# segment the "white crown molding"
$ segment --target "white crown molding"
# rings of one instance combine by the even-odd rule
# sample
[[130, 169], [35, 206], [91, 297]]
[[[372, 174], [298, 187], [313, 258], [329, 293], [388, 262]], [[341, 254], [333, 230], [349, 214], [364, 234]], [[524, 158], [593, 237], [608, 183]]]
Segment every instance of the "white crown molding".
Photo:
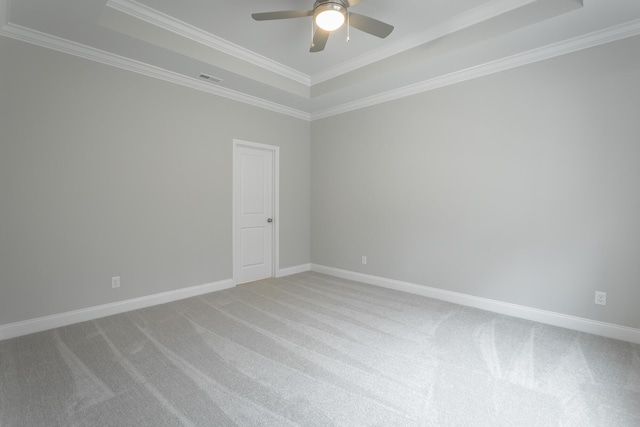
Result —
[[234, 287], [232, 279], [221, 281], [174, 290], [137, 298], [67, 312], [4, 325], [0, 325], [0, 340], [3, 340], [77, 323], [96, 319], [125, 312], [184, 299]]
[[403, 38], [393, 43], [387, 43], [384, 47], [367, 53], [311, 76], [311, 86], [327, 81], [402, 52], [430, 42], [514, 10], [535, 2], [539, 0], [495, 0], [460, 14], [442, 24], [417, 34]]
[[540, 0], [496, 0], [465, 12], [438, 26], [413, 36], [403, 38], [395, 43], [386, 45], [382, 48], [360, 56], [312, 76], [307, 75], [200, 29], [134, 0], [109, 0], [106, 6], [204, 45], [235, 57], [241, 59], [295, 81], [309, 86], [326, 81], [407, 50], [456, 32]]
[[462, 82], [563, 55], [575, 52], [640, 34], [640, 18], [629, 22], [545, 46], [469, 68], [407, 86], [313, 113], [310, 117], [312, 121], [380, 104]]
[[311, 117], [309, 113], [226, 88], [164, 69], [94, 48], [78, 43], [34, 30], [15, 24], [10, 23], [4, 25], [0, 30], [0, 34], [15, 39], [101, 63], [152, 77], [222, 97], [254, 106], [304, 120], [309, 121]]
[[399, 99], [480, 77], [611, 42], [640, 34], [640, 19], [639, 19], [511, 56], [396, 89], [333, 107], [311, 113], [272, 102], [190, 77], [54, 36], [11, 23], [6, 23], [9, 17], [9, 0], [0, 0], [0, 34], [12, 38], [138, 73], [170, 82], [289, 116], [307, 121], [317, 120]]
[[543, 310], [470, 295], [371, 275], [321, 265], [311, 264], [311, 271], [377, 286], [444, 301], [506, 315], [578, 331], [630, 342], [640, 344], [640, 329], [634, 328]]
[[108, 0], [106, 6], [181, 36], [255, 65], [302, 84], [310, 86], [310, 76], [258, 54], [175, 18], [133, 0]]

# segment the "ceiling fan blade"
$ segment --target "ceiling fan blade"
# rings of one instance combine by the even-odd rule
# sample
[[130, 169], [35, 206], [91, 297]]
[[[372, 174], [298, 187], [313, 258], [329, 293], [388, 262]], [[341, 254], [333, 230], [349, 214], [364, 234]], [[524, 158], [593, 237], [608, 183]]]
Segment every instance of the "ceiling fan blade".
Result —
[[251, 15], [253, 19], [258, 21], [269, 20], [285, 19], [305, 17], [313, 15], [313, 10], [292, 10], [288, 11], [278, 11], [274, 12], [254, 13]]
[[357, 4], [358, 4], [364, 0], [347, 0], [348, 6], [351, 7]]
[[324, 50], [326, 44], [329, 36], [330, 32], [318, 28], [314, 34], [312, 45], [309, 52], [319, 52]]
[[385, 38], [392, 32], [394, 28], [393, 26], [369, 17], [355, 13], [349, 12], [349, 18], [350, 26], [354, 27], [360, 30], [381, 38]]

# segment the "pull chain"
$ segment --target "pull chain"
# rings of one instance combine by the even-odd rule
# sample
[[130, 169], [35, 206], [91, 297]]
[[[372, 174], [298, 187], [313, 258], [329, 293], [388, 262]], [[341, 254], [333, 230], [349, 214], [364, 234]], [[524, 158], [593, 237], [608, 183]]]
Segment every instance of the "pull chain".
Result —
[[312, 49], [314, 46], [314, 41], [313, 43], [314, 35], [314, 20], [312, 17], [311, 34], [311, 41], [310, 45]]
[[346, 41], [349, 42], [350, 40], [350, 13], [348, 9], [347, 10], [347, 37]]

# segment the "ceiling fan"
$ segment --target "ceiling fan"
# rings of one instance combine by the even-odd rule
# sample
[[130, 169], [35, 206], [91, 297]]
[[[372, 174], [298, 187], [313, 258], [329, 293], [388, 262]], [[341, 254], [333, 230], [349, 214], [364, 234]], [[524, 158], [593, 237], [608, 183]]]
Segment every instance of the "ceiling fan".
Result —
[[297, 18], [312, 16], [317, 28], [313, 36], [310, 52], [319, 52], [324, 50], [327, 41], [331, 32], [340, 28], [346, 21], [348, 27], [351, 26], [380, 38], [385, 38], [393, 31], [394, 27], [388, 24], [366, 16], [355, 13], [349, 11], [348, 8], [354, 6], [364, 0], [316, 0], [312, 10], [296, 10], [256, 13], [252, 14], [253, 19], [258, 21]]

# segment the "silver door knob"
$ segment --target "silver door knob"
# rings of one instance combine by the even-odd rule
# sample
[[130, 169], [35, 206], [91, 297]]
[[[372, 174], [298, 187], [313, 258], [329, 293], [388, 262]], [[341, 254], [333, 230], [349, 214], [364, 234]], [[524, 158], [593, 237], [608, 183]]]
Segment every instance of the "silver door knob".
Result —
[[272, 218], [268, 218], [267, 221], [268, 223], [272, 223], [273, 221], [273, 219]]

